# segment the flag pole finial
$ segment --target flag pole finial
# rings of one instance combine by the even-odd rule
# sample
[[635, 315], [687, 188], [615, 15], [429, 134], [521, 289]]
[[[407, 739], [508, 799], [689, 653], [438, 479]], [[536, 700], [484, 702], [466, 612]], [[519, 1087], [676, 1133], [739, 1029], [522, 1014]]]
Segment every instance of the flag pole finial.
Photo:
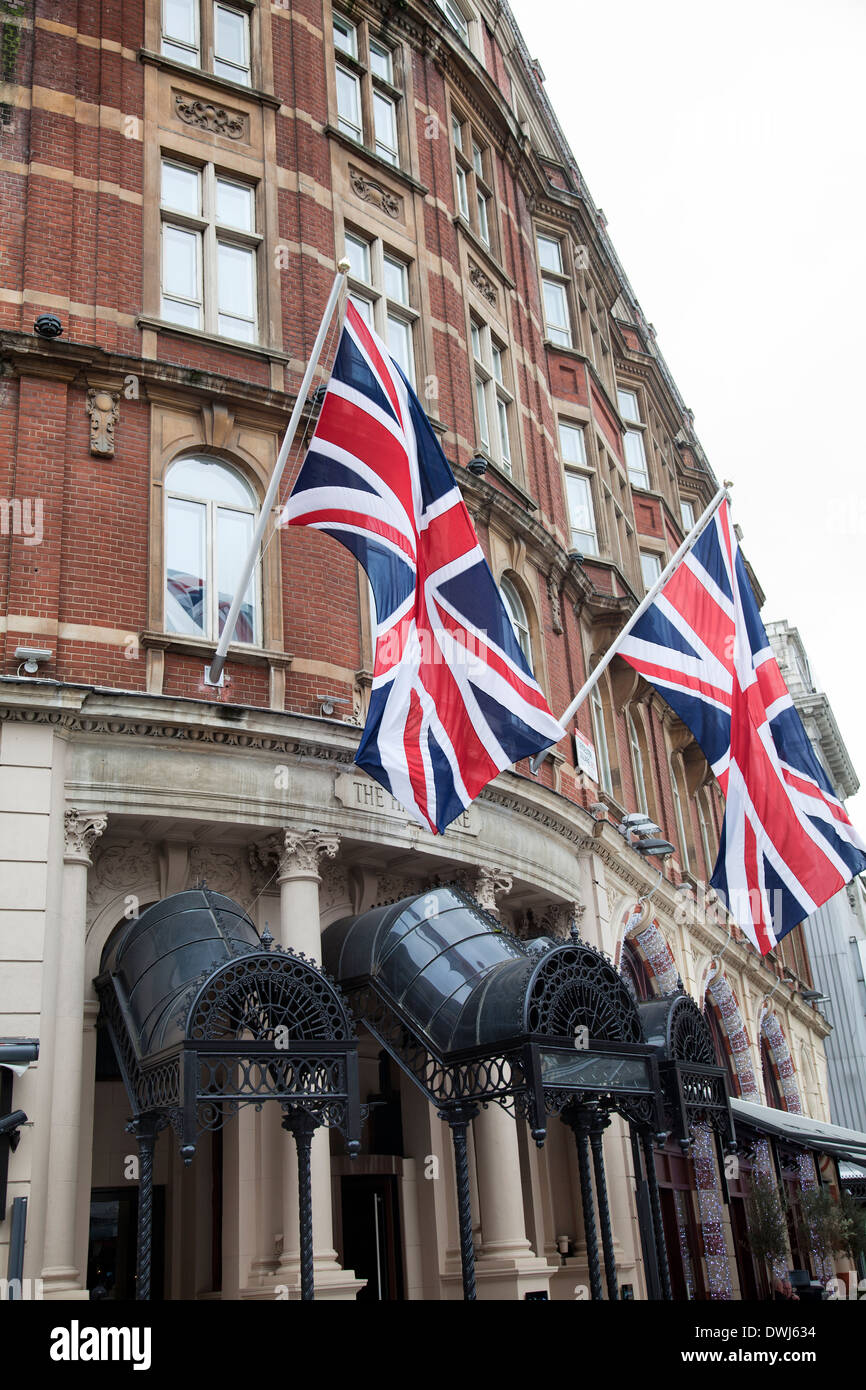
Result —
[[344, 257], [338, 261], [337, 266], [338, 271], [342, 274], [347, 275], [351, 268], [351, 264], [348, 258]]
[[723, 486], [727, 489], [731, 488], [735, 485], [732, 480], [727, 479], [723, 481]]

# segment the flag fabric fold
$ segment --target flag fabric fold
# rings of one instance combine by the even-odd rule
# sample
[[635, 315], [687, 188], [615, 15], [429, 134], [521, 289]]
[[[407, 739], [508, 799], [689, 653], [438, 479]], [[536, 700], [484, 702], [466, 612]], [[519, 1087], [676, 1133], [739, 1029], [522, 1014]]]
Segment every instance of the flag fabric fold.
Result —
[[369, 577], [377, 615], [375, 665], [370, 707], [355, 761], [390, 792], [419, 824], [441, 834], [500, 770], [557, 742], [566, 733], [554, 718], [522, 652], [448, 462], [412, 388], [385, 346], [349, 302], [332, 372], [313, 437], [293, 489], [280, 516], [280, 524], [314, 527], [334, 537], [357, 557]]
[[739, 927], [762, 954], [866, 868], [866, 846], [855, 831], [808, 738], [770, 646], [734, 532], [727, 500], [723, 500], [669, 580], [620, 646], [619, 654], [654, 686], [696, 738], [721, 787], [726, 803], [720, 847], [711, 882]]

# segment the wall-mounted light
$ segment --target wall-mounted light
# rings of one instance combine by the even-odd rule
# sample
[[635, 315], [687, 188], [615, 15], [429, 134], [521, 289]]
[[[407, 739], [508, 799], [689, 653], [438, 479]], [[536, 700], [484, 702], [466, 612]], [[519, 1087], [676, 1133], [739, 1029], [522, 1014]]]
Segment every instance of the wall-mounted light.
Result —
[[319, 704], [320, 714], [324, 717], [332, 717], [335, 713], [335, 707], [338, 705], [350, 704], [349, 700], [328, 695], [317, 695], [317, 700], [321, 703]]
[[38, 672], [40, 664], [49, 662], [53, 656], [52, 650], [23, 646], [18, 646], [15, 651], [15, 658], [22, 663], [25, 674], [34, 675]]

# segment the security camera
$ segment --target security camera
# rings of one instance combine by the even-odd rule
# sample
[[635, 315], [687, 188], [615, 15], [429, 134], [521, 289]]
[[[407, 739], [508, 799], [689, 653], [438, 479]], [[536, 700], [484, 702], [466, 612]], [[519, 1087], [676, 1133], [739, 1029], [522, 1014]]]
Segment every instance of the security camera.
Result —
[[60, 319], [55, 315], [46, 313], [41, 315], [35, 320], [34, 325], [35, 332], [40, 336], [50, 339], [56, 338], [62, 334], [63, 328]]
[[20, 1137], [19, 1127], [29, 1121], [25, 1112], [21, 1110], [16, 1110], [0, 1118], [0, 1137], [8, 1138], [12, 1151], [16, 1151]]

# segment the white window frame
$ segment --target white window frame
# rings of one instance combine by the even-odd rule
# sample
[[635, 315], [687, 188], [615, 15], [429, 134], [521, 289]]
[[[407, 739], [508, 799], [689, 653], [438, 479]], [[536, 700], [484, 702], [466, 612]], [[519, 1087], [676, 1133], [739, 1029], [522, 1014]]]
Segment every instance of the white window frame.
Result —
[[637, 809], [645, 816], [649, 815], [649, 804], [645, 778], [646, 772], [640, 740], [634, 718], [633, 712], [630, 708], [627, 712], [627, 723], [631, 758], [637, 805]]
[[[194, 46], [167, 31], [166, 8], [164, 0], [160, 2], [161, 53], [177, 62], [186, 62], [190, 66], [201, 68], [201, 25], [200, 0], [187, 0], [187, 9], [191, 12], [194, 22]], [[180, 57], [177, 53], [168, 52], [167, 48], [178, 49], [189, 52], [195, 60]]]
[[678, 770], [674, 755], [670, 755], [669, 768], [675, 817], [680, 845], [682, 867], [686, 870], [691, 871], [690, 855], [684, 816], [684, 810], [680, 793]]
[[[564, 241], [563, 237], [546, 228], [536, 228], [536, 252], [538, 261], [541, 293], [541, 303], [545, 339], [555, 346], [573, 347], [574, 343], [573, 308], [570, 296]], [[565, 311], [565, 321], [559, 324], [549, 317], [545, 289], [548, 285], [560, 291]], [[557, 247], [559, 267], [558, 271], [542, 264], [541, 245], [542, 241]]]
[[695, 514], [694, 504], [691, 500], [680, 498], [680, 511], [681, 525], [684, 535], [688, 534], [694, 526], [696, 517]]
[[[207, 573], [203, 578], [206, 586], [208, 623], [206, 631], [191, 634], [169, 629], [164, 617], [164, 628], [178, 636], [193, 636], [204, 642], [218, 642], [220, 637], [219, 622], [219, 595], [217, 581], [217, 554], [218, 512], [223, 511], [238, 513], [250, 517], [254, 528], [259, 513], [260, 503], [251, 484], [238, 469], [218, 458], [212, 458], [203, 453], [191, 458], [220, 467], [240, 480], [253, 497], [249, 508], [191, 493], [184, 493], [170, 485], [169, 476], [176, 463], [191, 461], [189, 457], [173, 461], [166, 473], [164, 526], [168, 526], [168, 511], [171, 501], [190, 502], [205, 508], [205, 564]], [[236, 635], [232, 641], [244, 646], [261, 647], [263, 627], [260, 562], [255, 565], [251, 579], [253, 590], [253, 624], [254, 634], [252, 643], [240, 643]], [[163, 565], [163, 602], [168, 581], [167, 564]]]
[[474, 50], [474, 31], [475, 18], [471, 11], [468, 15], [463, 5], [454, 0], [436, 0], [438, 8], [442, 11], [452, 28], [469, 48]]
[[[661, 574], [664, 567], [664, 562], [662, 557], [656, 552], [652, 551], [640, 550], [639, 554], [641, 569], [641, 576], [646, 592], [650, 590]], [[658, 571], [654, 574], [650, 580], [644, 568], [644, 561], [654, 561], [658, 566]]]
[[[335, 90], [338, 129], [346, 136], [394, 167], [400, 167], [402, 158], [403, 93], [399, 84], [399, 50], [377, 34], [371, 33], [368, 21], [362, 18], [351, 20], [336, 8], [332, 13], [331, 39], [335, 71], [335, 85], [339, 74], [351, 83], [356, 93], [357, 123], [341, 109], [339, 87]], [[351, 36], [352, 52], [334, 42], [334, 27]], [[374, 68], [371, 53], [386, 56], [388, 76], [384, 76]], [[378, 112], [386, 106], [391, 114], [391, 129], [387, 133], [379, 122]]]
[[613, 787], [604, 703], [597, 683], [593, 688], [590, 695], [591, 718], [601, 787], [608, 795], [613, 796]]
[[697, 813], [707, 877], [708, 882], [712, 875], [715, 862], [715, 857], [712, 852], [710, 838], [710, 834], [701, 792], [699, 791], [696, 797]]
[[[253, 86], [252, 27], [252, 7], [227, 0], [187, 0], [187, 7], [194, 20], [194, 43], [190, 44], [170, 34], [166, 26], [166, 9], [164, 0], [160, 0], [160, 50], [163, 55], [175, 61], [247, 87]], [[217, 8], [239, 15], [243, 21], [247, 64], [239, 65], [230, 59], [221, 58], [216, 54]], [[231, 75], [218, 70], [219, 62], [232, 69]], [[210, 68], [204, 68], [203, 56], [210, 54]], [[178, 50], [186, 52], [188, 56], [183, 58]]]
[[[352, 300], [380, 338], [390, 347], [389, 323], [398, 323], [409, 330], [410, 354], [405, 372], [413, 388], [417, 379], [417, 366], [416, 325], [420, 316], [412, 303], [414, 293], [412, 265], [404, 256], [381, 239], [350, 226], [345, 226], [344, 238], [366, 248], [366, 262], [370, 278], [365, 280], [357, 275], [354, 269], [350, 270], [347, 283]], [[385, 268], [386, 260], [403, 268], [406, 301], [388, 296]]]
[[[617, 385], [617, 403], [620, 414], [626, 426], [623, 446], [627, 470], [632, 486], [648, 490], [651, 485], [648, 459], [644, 436], [646, 427], [642, 417], [639, 393], [634, 387]], [[631, 397], [635, 401], [634, 414], [627, 414], [623, 408], [623, 397]]]
[[[213, 11], [213, 68], [214, 74], [246, 86], [252, 86], [251, 37], [250, 13], [245, 7], [224, 3], [224, 0], [214, 0]], [[243, 21], [243, 27], [246, 55], [246, 62], [238, 65], [234, 60], [219, 56], [217, 52], [217, 13], [218, 9], [239, 16]], [[231, 75], [224, 71], [219, 73], [217, 63], [233, 70]]]
[[515, 585], [507, 576], [503, 575], [500, 580], [499, 588], [519, 646], [531, 670], [533, 670], [533, 659], [530, 626], [524, 603]]
[[455, 173], [455, 205], [459, 214], [469, 225], [487, 249], [492, 253], [495, 228], [494, 197], [491, 149], [476, 132], [470, 120], [452, 107], [451, 116], [451, 136]]
[[506, 346], [496, 338], [489, 325], [473, 315], [470, 319], [470, 348], [472, 360], [475, 402], [481, 444], [493, 462], [509, 476], [513, 476], [514, 470], [513, 430], [512, 409], [514, 398], [506, 378], [509, 365]]
[[[160, 317], [180, 328], [196, 327], [200, 331], [235, 342], [255, 343], [259, 341], [260, 308], [259, 303], [259, 249], [263, 242], [263, 236], [255, 231], [257, 212], [257, 188], [242, 177], [219, 170], [212, 164], [198, 166], [169, 151], [162, 151], [160, 165]], [[187, 300], [164, 293], [166, 243], [164, 230], [171, 227], [197, 237], [198, 300]], [[223, 245], [237, 248], [249, 253], [252, 272], [252, 297], [253, 317], [220, 313], [219, 247]], [[165, 206], [162, 200], [162, 169], [166, 164], [196, 175], [200, 194], [199, 213], [193, 214]], [[252, 231], [217, 222], [217, 192], [220, 181], [249, 190]], [[196, 326], [171, 317], [166, 311], [171, 302], [196, 303], [199, 310], [199, 321]], [[250, 336], [240, 337], [220, 330], [220, 317], [233, 317], [250, 325]]]
[[[571, 536], [573, 548], [582, 554], [596, 556], [600, 553], [594, 500], [592, 473], [587, 460], [584, 426], [565, 420], [558, 420], [560, 450], [565, 474], [566, 488], [566, 498], [569, 514]], [[570, 487], [573, 479], [585, 486], [587, 504], [592, 525], [590, 530], [577, 527], [572, 512]], [[566, 458], [566, 438], [572, 436], [579, 441], [579, 459]]]

